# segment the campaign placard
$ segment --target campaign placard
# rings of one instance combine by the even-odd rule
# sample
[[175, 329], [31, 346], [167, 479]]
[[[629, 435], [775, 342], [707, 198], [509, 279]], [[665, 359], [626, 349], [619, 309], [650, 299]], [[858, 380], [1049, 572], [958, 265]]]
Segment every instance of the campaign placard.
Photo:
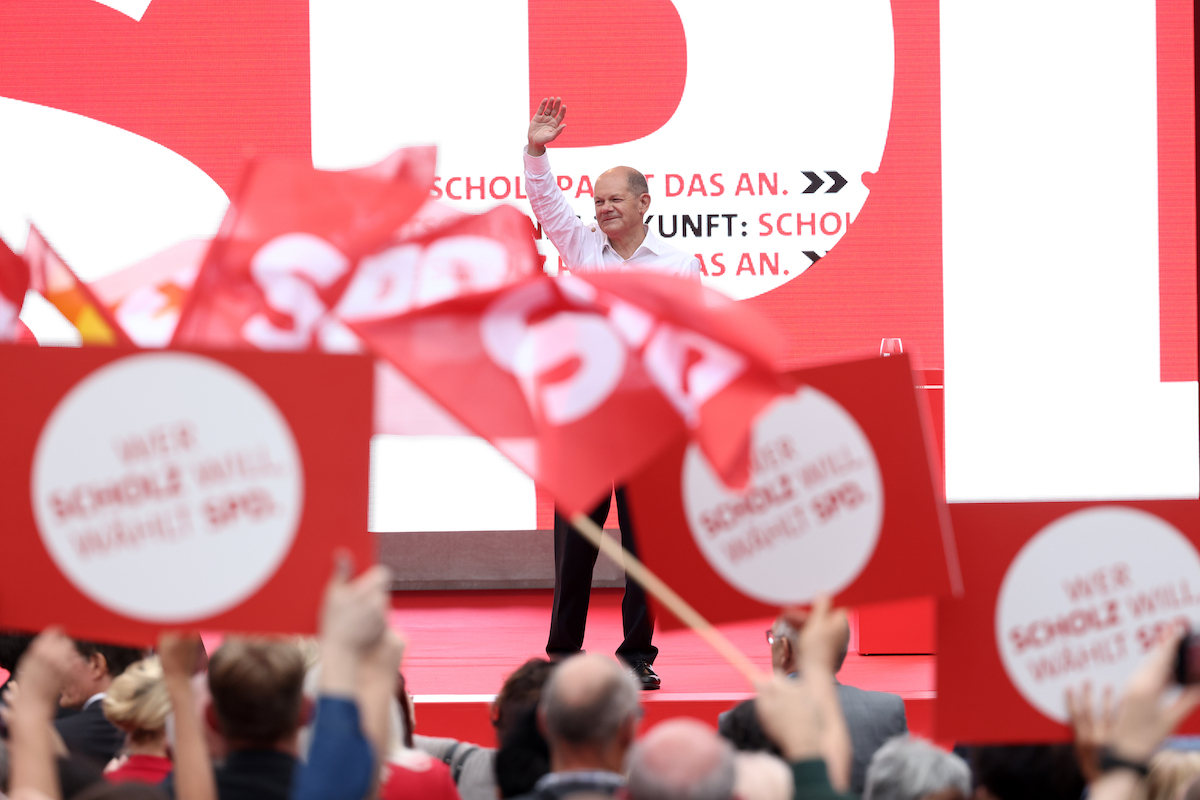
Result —
[[[1196, 500], [1105, 503], [962, 504], [950, 506], [959, 545], [966, 594], [938, 603], [937, 737], [972, 742], [1039, 742], [1071, 739], [1065, 701], [1066, 690], [1091, 683], [1095, 698], [1107, 686], [1118, 693], [1166, 628], [1179, 621], [1200, 630], [1200, 521]], [[1182, 727], [1187, 732], [1200, 731], [1195, 716]]]
[[34, 630], [61, 623], [73, 637], [147, 644], [161, 628], [192, 628], [260, 632], [312, 632], [335, 548], [347, 548], [361, 567], [374, 559], [367, 527], [372, 364], [367, 357], [169, 350], [150, 352], [103, 348], [0, 348], [0, 419], [6, 444], [0, 452], [0, 519], [4, 519], [6, 578], [0, 585], [0, 627]]
[[[798, 388], [763, 411], [751, 432], [751, 480], [741, 490], [725, 486], [696, 446], [678, 442], [626, 486], [637, 532], [639, 553], [649, 567], [713, 623], [768, 616], [784, 606], [805, 604], [821, 593], [833, 595], [837, 603], [854, 604], [956, 592], [960, 586], [954, 543], [936, 472], [927, 410], [915, 387], [908, 355], [844, 363], [791, 373]], [[660, 625], [680, 624], [670, 615], [660, 615]]]

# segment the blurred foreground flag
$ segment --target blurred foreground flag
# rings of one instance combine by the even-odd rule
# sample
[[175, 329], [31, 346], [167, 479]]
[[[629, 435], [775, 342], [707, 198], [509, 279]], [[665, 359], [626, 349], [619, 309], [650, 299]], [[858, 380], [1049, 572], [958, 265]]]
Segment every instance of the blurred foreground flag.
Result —
[[461, 215], [429, 202], [437, 150], [431, 147], [405, 148], [372, 168], [339, 172], [317, 170], [301, 162], [268, 161], [252, 165], [201, 267], [172, 340], [174, 344], [299, 351], [356, 352], [363, 346], [342, 322], [397, 314], [468, 292], [492, 290], [536, 269], [537, 255], [526, 216], [506, 205], [480, 215]]
[[328, 313], [343, 292], [358, 260], [381, 246], [427, 201], [434, 176], [436, 149], [432, 147], [403, 148], [372, 167], [339, 172], [316, 170], [307, 162], [295, 160], [263, 160], [249, 165], [217, 235], [204, 260], [173, 337], [174, 344], [253, 348], [267, 350], [356, 350], [356, 340]]
[[8, 342], [20, 339], [22, 326], [19, 317], [30, 279], [28, 265], [9, 248], [4, 241], [0, 238], [0, 342]]
[[133, 343], [90, 289], [53, 250], [37, 228], [31, 224], [23, 256], [29, 270], [31, 287], [45, 297], [80, 333], [83, 345], [114, 345], [133, 346]]
[[89, 283], [90, 288], [136, 345], [143, 348], [163, 348], [170, 343], [182, 309], [210, 243], [208, 239], [190, 239], [176, 244], [126, 268]]
[[619, 481], [632, 474], [669, 443], [691, 434], [726, 480], [737, 483], [748, 475], [748, 429], [758, 411], [785, 390], [774, 370], [774, 337], [753, 313], [694, 281], [646, 273], [610, 273], [597, 275], [530, 278], [491, 292], [460, 297], [426, 308], [369, 321], [361, 317], [343, 319], [377, 355], [387, 359], [479, 435], [483, 436], [554, 496], [559, 506], [569, 512], [585, 510]]

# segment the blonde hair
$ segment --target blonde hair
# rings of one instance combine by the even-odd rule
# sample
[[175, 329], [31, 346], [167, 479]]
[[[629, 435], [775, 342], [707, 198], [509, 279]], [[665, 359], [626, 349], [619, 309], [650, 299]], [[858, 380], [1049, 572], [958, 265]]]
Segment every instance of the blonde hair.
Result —
[[103, 710], [106, 717], [117, 727], [133, 735], [156, 735], [163, 732], [171, 706], [164, 682], [162, 669], [157, 657], [150, 657], [134, 663], [113, 680], [103, 700]]
[[1165, 750], [1156, 754], [1150, 761], [1150, 771], [1144, 783], [1145, 797], [1149, 800], [1174, 800], [1179, 797], [1190, 782], [1200, 774], [1200, 753]]

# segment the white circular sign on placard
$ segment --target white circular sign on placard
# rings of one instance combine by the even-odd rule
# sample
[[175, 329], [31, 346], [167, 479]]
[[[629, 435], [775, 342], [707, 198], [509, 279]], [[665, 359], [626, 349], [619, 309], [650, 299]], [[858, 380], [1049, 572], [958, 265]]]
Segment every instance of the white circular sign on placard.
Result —
[[32, 462], [31, 497], [36, 523], [45, 547], [61, 571], [79, 589], [99, 605], [131, 618], [154, 622], [187, 622], [225, 611], [252, 595], [273, 576], [293, 544], [303, 507], [303, 467], [291, 429], [272, 399], [243, 374], [218, 361], [188, 353], [149, 353], [127, 356], [101, 367], [76, 384], [57, 405], [41, 433]]
[[711, 567], [736, 589], [762, 602], [781, 605], [806, 602], [819, 593], [834, 593], [855, 580], [875, 550], [883, 520], [884, 492], [878, 464], [871, 444], [853, 417], [833, 399], [812, 387], [802, 387], [792, 397], [781, 399], [763, 413], [753, 430], [751, 480], [741, 493], [726, 487], [696, 445], [691, 445], [684, 458], [682, 485], [685, 514], [693, 537]]
[[1119, 690], [1153, 646], [1162, 628], [1175, 620], [1200, 622], [1200, 556], [1187, 538], [1165, 520], [1141, 510], [1119, 506], [1103, 506], [1073, 512], [1046, 526], [1027, 542], [1010, 565], [1001, 584], [995, 611], [996, 644], [1008, 676], [1026, 700], [1049, 718], [1066, 723], [1065, 689], [1089, 681], [1096, 687], [1110, 686]]

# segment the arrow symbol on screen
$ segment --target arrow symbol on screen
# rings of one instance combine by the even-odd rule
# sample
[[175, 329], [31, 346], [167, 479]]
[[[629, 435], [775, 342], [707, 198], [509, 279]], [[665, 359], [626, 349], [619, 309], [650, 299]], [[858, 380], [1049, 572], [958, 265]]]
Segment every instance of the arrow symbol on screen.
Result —
[[[810, 180], [810, 185], [802, 191], [806, 194], [816, 193], [826, 182], [817, 171], [803, 171], [802, 174]], [[833, 182], [830, 188], [826, 189], [825, 193], [836, 193], [849, 183], [838, 171], [826, 171], [826, 173]]]
[[810, 259], [810, 266], [814, 265], [822, 258], [824, 254], [820, 254], [814, 251], [802, 251], [804, 255]]

